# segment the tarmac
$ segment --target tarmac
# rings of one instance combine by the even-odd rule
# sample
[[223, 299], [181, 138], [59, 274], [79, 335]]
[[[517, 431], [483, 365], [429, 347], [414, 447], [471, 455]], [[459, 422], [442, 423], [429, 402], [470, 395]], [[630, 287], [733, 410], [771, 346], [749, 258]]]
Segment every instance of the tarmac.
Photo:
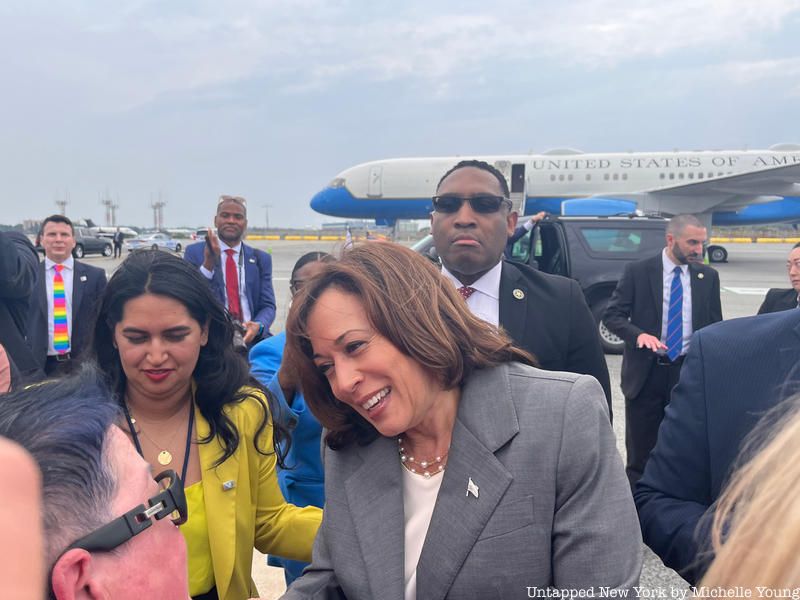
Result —
[[[785, 243], [745, 244], [736, 243], [727, 246], [730, 262], [711, 265], [720, 273], [723, 316], [727, 319], [755, 315], [769, 287], [790, 287], [785, 266], [786, 258], [793, 244]], [[339, 254], [344, 243], [328, 241], [255, 240], [248, 243], [271, 253], [273, 260], [273, 281], [278, 309], [273, 334], [282, 331], [290, 301], [289, 279], [293, 265], [302, 254], [312, 251], [323, 251]], [[654, 554], [644, 547], [645, 556], [640, 585], [642, 589], [639, 596], [658, 597], [670, 597], [674, 590], [685, 590], [689, 585], [673, 571], [665, 567]], [[614, 425], [618, 448], [624, 459], [624, 401], [620, 388], [621, 355], [607, 355], [613, 395]], [[264, 599], [277, 599], [285, 589], [282, 570], [266, 566], [263, 556], [256, 554], [253, 564], [253, 577]], [[106, 269], [109, 277], [121, 260], [98, 257], [85, 257], [86, 262]]]

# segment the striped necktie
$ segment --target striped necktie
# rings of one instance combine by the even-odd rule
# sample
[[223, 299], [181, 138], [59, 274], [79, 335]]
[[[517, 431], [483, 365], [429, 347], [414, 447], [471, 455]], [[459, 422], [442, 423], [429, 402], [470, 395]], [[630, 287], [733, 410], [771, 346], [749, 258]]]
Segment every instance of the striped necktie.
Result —
[[53, 316], [54, 328], [53, 343], [55, 351], [59, 354], [66, 354], [70, 349], [64, 281], [61, 272], [65, 266], [59, 264], [54, 265], [53, 292]]
[[670, 292], [670, 299], [666, 337], [667, 355], [671, 361], [676, 360], [681, 353], [683, 340], [683, 290], [681, 280], [681, 267], [675, 267]]

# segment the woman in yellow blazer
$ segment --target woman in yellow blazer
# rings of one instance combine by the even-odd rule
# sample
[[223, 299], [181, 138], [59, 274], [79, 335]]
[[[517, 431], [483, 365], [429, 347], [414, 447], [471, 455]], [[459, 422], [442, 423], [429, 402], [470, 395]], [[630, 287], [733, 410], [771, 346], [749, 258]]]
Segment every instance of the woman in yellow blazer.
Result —
[[312, 544], [321, 519], [321, 509], [314, 507], [299, 508], [285, 502], [277, 483], [276, 466], [283, 463], [279, 445], [286, 432], [270, 419], [265, 391], [250, 377], [246, 360], [233, 349], [233, 323], [210, 291], [208, 284], [193, 266], [167, 253], [150, 250], [132, 253], [111, 278], [102, 299], [94, 332], [94, 357], [118, 397], [126, 418], [120, 425], [156, 473], [170, 467], [181, 474], [189, 511], [188, 521], [180, 528], [187, 541], [190, 595], [197, 600], [241, 600], [259, 595], [250, 577], [253, 549], [298, 560], [310, 561]]

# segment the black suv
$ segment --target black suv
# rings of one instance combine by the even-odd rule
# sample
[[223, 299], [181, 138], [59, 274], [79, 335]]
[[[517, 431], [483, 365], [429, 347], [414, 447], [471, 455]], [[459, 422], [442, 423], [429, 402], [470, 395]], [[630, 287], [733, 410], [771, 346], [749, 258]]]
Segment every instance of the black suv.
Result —
[[82, 227], [74, 227], [74, 235], [76, 243], [72, 253], [75, 258], [82, 258], [87, 254], [96, 253], [108, 257], [112, 256], [113, 250], [110, 238], [101, 237], [90, 232], [89, 229]]
[[[597, 323], [604, 350], [609, 353], [622, 353], [624, 342], [605, 328], [601, 318], [626, 264], [659, 253], [664, 246], [667, 220], [659, 217], [584, 217], [548, 216], [515, 244], [512, 253], [512, 260], [527, 264], [544, 272], [570, 277], [579, 283]], [[413, 248], [438, 261], [431, 235], [417, 242]]]

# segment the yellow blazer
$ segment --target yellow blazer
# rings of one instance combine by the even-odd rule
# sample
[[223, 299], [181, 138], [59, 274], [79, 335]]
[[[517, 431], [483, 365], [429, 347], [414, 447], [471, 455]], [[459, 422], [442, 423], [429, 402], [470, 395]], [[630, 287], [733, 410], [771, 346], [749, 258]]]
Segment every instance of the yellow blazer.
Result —
[[[263, 414], [261, 406], [251, 397], [240, 403], [230, 405], [224, 410], [239, 432], [240, 439], [236, 452], [218, 467], [212, 466], [223, 453], [223, 447], [218, 438], [208, 443], [198, 445], [209, 539], [216, 587], [220, 600], [240, 600], [259, 596], [251, 575], [253, 549], [301, 561], [310, 561], [312, 545], [321, 521], [322, 511], [316, 507], [299, 508], [286, 502], [278, 486], [276, 471], [276, 458], [272, 450], [272, 427], [268, 427], [262, 432], [259, 447], [271, 453], [265, 457], [254, 449], [253, 440]], [[199, 438], [207, 437], [211, 427], [195, 407], [196, 430]], [[261, 395], [260, 391], [250, 390], [254, 394]]]

